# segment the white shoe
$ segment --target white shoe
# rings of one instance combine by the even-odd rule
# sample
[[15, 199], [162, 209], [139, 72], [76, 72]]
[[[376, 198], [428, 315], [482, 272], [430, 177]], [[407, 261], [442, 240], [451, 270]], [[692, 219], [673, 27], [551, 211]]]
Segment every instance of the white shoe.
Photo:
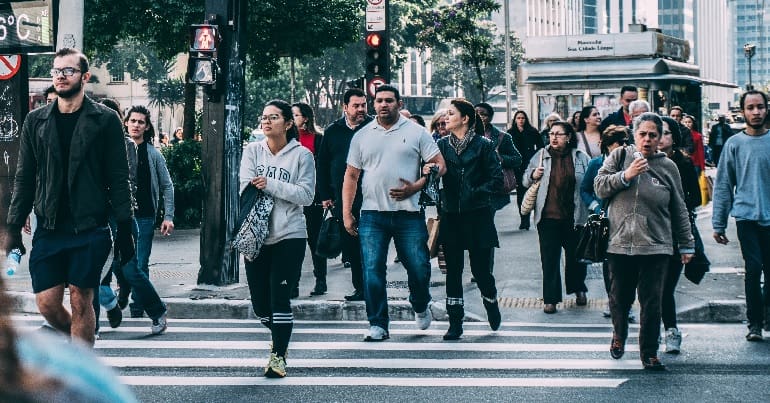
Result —
[[682, 336], [680, 331], [676, 328], [668, 328], [665, 333], [665, 352], [671, 354], [680, 354]]
[[376, 325], [371, 325], [366, 335], [364, 341], [381, 341], [389, 339], [389, 335], [388, 331]]
[[161, 334], [165, 332], [167, 328], [167, 321], [166, 314], [165, 312], [162, 316], [157, 319], [153, 319], [151, 327], [152, 334], [157, 335]]
[[419, 330], [425, 330], [429, 328], [431, 324], [432, 320], [432, 314], [429, 305], [424, 312], [420, 313], [415, 312], [415, 322]]

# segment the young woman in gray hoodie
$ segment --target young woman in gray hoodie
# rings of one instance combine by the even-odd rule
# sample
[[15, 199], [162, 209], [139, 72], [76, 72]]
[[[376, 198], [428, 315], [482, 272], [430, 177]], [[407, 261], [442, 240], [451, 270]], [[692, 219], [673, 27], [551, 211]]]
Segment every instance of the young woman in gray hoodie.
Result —
[[293, 326], [293, 316], [290, 303], [290, 293], [296, 287], [305, 253], [306, 227], [303, 207], [311, 204], [314, 198], [315, 176], [314, 158], [311, 152], [297, 141], [298, 132], [293, 120], [291, 106], [284, 101], [274, 100], [267, 103], [260, 120], [266, 139], [250, 144], [244, 149], [240, 170], [240, 190], [241, 194], [248, 186], [254, 186], [273, 197], [274, 205], [269, 217], [268, 233], [257, 257], [253, 261], [245, 260], [245, 267], [253, 308], [263, 325], [272, 330], [272, 349], [269, 362], [265, 369], [265, 377], [283, 377], [287, 374], [285, 357]]

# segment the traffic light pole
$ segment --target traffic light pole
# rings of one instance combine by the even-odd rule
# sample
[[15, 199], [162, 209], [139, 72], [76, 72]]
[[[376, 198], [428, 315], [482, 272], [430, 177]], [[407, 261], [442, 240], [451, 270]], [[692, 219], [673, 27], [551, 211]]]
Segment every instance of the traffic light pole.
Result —
[[247, 0], [206, 0], [205, 7], [209, 22], [214, 18], [222, 36], [221, 46], [217, 56], [220, 70], [216, 85], [204, 100], [202, 117], [203, 137], [202, 173], [204, 185], [203, 208], [200, 242], [200, 267], [197, 284], [229, 285], [239, 281], [239, 254], [229, 247], [238, 212], [239, 180], [238, 174], [242, 149], [241, 138], [245, 91], [244, 73], [245, 61], [241, 48], [247, 13]]

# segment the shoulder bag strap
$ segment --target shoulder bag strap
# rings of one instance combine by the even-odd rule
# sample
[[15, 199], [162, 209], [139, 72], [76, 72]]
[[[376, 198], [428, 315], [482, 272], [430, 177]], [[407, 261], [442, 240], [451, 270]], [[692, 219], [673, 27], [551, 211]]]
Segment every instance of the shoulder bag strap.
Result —
[[[626, 150], [625, 146], [622, 146], [620, 159], [618, 161], [616, 168], [619, 173], [622, 170], [626, 156]], [[602, 211], [606, 211], [607, 208], [611, 199], [612, 198], [608, 198], [603, 201], [602, 206]]]
[[590, 156], [588, 157], [593, 158], [593, 156], [590, 150], [590, 146], [585, 135], [584, 131], [581, 131], [580, 133], [585, 147], [586, 153]]

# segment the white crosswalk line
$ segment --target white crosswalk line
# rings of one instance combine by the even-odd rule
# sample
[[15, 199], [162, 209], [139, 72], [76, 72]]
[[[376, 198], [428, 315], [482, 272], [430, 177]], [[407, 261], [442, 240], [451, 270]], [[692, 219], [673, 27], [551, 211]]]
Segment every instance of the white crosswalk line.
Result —
[[[609, 343], [595, 344], [579, 344], [551, 343], [547, 344], [529, 343], [475, 343], [471, 342], [413, 343], [396, 342], [392, 339], [384, 342], [291, 342], [288, 350], [349, 350], [372, 351], [472, 351], [495, 352], [585, 352], [609, 351]], [[219, 340], [207, 341], [173, 341], [149, 339], [137, 340], [102, 340], [96, 342], [94, 347], [98, 350], [109, 349], [199, 349], [222, 350], [268, 350], [270, 345], [270, 341], [223, 341]], [[626, 351], [638, 351], [638, 347], [630, 344], [626, 346]]]
[[528, 378], [439, 378], [371, 377], [289, 377], [281, 379], [269, 379], [261, 377], [191, 377], [169, 376], [120, 376], [121, 381], [128, 385], [183, 386], [382, 386], [405, 387], [518, 387], [559, 388], [617, 388], [629, 379], [613, 378], [576, 378], [569, 377]]
[[[497, 369], [501, 370], [522, 369], [550, 369], [573, 370], [583, 369], [606, 370], [642, 370], [641, 365], [635, 360], [589, 359], [291, 359], [286, 362], [293, 368], [357, 368], [380, 369]], [[176, 357], [101, 357], [104, 363], [113, 367], [128, 368], [155, 367], [206, 367], [210, 368], [233, 367], [263, 367], [265, 363], [265, 358], [198, 358]]]

